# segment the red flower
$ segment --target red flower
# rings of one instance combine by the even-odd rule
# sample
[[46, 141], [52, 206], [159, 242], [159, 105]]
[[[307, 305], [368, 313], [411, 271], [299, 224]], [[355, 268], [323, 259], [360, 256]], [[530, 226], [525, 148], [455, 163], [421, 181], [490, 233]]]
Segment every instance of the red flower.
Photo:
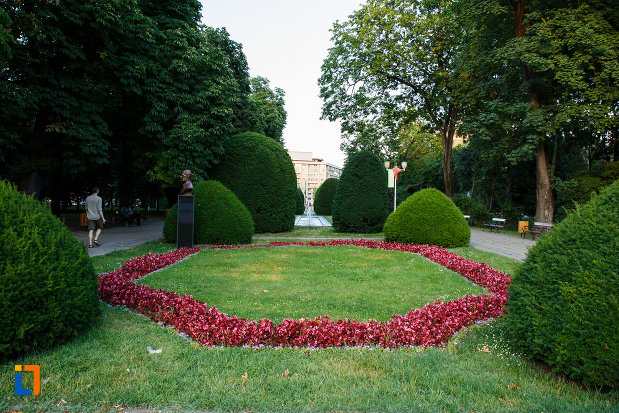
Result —
[[[455, 332], [478, 321], [501, 316], [507, 299], [510, 276], [500, 272], [487, 265], [465, 259], [440, 247], [424, 245], [416, 245], [360, 240], [333, 240], [326, 242], [274, 242], [267, 245], [196, 247], [191, 249], [183, 248], [165, 254], [150, 254], [129, 260], [118, 269], [99, 276], [99, 294], [102, 300], [113, 305], [123, 305], [146, 315], [154, 321], [173, 326], [178, 331], [204, 345], [247, 346], [267, 345], [272, 346], [302, 346], [321, 347], [378, 345], [390, 348], [409, 345], [420, 346], [443, 346]], [[135, 284], [134, 280], [179, 261], [203, 249], [263, 248], [289, 245], [318, 246], [351, 245], [369, 248], [404, 251], [420, 254], [434, 262], [462, 275], [475, 283], [488, 289], [494, 295], [467, 296], [448, 302], [436, 301], [419, 309], [414, 309], [405, 315], [393, 315], [387, 322], [357, 322], [349, 319], [332, 321], [327, 314], [312, 320], [302, 319], [298, 320], [286, 319], [276, 326], [271, 320], [249, 321], [226, 315], [216, 308], [195, 300], [191, 296]]]

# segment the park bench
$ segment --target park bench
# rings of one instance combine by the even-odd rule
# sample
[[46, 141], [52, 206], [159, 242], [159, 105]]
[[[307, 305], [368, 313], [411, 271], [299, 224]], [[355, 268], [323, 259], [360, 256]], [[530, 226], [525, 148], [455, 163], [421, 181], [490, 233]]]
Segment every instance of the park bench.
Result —
[[504, 227], [506, 219], [502, 218], [492, 218], [492, 222], [484, 223], [484, 227], [488, 227], [491, 231], [496, 230], [497, 234], [499, 230], [500, 229], [504, 228]]
[[534, 222], [532, 229], [529, 227], [528, 222], [524, 221], [526, 223], [519, 226], [521, 230], [521, 234], [522, 238], [526, 238], [526, 233], [531, 233], [534, 240], [537, 235], [541, 235], [548, 232], [552, 229], [553, 225], [548, 223], [540, 222]]
[[470, 215], [463, 215], [468, 225], [469, 224], [470, 226]]

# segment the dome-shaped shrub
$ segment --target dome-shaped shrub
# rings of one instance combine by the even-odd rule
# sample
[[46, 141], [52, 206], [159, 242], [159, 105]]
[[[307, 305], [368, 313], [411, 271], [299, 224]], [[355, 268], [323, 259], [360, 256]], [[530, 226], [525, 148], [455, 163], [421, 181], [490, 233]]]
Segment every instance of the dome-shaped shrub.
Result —
[[441, 192], [433, 188], [428, 188], [416, 192], [399, 205], [396, 210], [388, 217], [384, 227], [385, 240], [413, 244], [421, 244], [436, 245], [446, 247], [454, 247], [468, 244], [470, 237], [470, 230], [462, 213], [450, 198]]
[[333, 202], [332, 210], [333, 226], [339, 232], [375, 233], [381, 231], [389, 210], [389, 197], [387, 185], [387, 172], [379, 158], [374, 153], [367, 151], [362, 151], [350, 155], [343, 169]]
[[230, 138], [224, 145], [225, 154], [222, 161], [212, 173], [213, 178], [221, 182], [235, 194], [251, 213], [257, 233], [290, 231], [294, 228], [297, 190], [296, 176], [291, 158], [281, 144], [263, 135], [249, 132], [236, 135]]
[[584, 205], [578, 207], [544, 237], [530, 250], [524, 263], [513, 277], [507, 308], [506, 324], [515, 346], [529, 357], [545, 362], [555, 371], [590, 385], [618, 388], [619, 382], [619, 180]]
[[317, 215], [332, 216], [332, 206], [335, 195], [339, 181], [339, 179], [335, 178], [329, 178], [323, 182], [316, 192], [314, 204], [314, 209]]
[[[251, 243], [254, 227], [250, 213], [235, 195], [221, 183], [216, 181], [205, 181], [197, 184], [193, 189], [194, 201], [194, 239], [197, 244], [238, 244]], [[167, 241], [176, 243], [177, 204], [170, 209], [164, 225], [164, 235]]]
[[[163, 231], [164, 239], [168, 242], [176, 243], [177, 239], [177, 223], [178, 207], [175, 203], [168, 211], [164, 224]], [[194, 204], [194, 235], [195, 233], [195, 206]], [[195, 198], [194, 203], [195, 205]]]
[[296, 206], [295, 213], [296, 215], [300, 215], [304, 214], [305, 210], [305, 198], [303, 193], [301, 189], [297, 188]]
[[84, 245], [79, 243], [71, 232], [51, 213], [50, 209], [32, 198], [24, 195], [5, 181], [0, 182], [0, 359], [22, 354], [36, 347], [45, 347], [67, 342], [92, 323], [99, 312], [99, 303], [97, 293], [97, 277]]

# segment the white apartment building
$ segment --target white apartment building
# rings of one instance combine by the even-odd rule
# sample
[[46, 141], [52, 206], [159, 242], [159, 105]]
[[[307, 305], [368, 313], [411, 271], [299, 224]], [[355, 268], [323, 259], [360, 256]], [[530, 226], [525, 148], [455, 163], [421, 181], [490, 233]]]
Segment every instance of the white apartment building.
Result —
[[342, 168], [331, 164], [326, 163], [323, 159], [318, 158], [314, 158], [312, 152], [307, 152], [287, 151], [292, 159], [297, 178], [297, 185], [304, 193], [306, 201], [313, 205], [314, 197], [315, 192], [326, 179], [331, 178], [340, 178], [342, 172]]

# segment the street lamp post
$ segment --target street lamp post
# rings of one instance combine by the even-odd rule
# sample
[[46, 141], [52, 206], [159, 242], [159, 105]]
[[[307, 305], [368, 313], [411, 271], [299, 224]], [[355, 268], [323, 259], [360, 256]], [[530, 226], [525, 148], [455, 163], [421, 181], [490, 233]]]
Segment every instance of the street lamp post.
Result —
[[403, 161], [401, 164], [402, 168], [398, 168], [397, 163], [396, 164], [393, 169], [389, 169], [390, 163], [390, 161], [385, 161], [384, 163], [385, 167], [389, 172], [389, 170], [393, 171], [394, 179], [394, 211], [396, 210], [397, 202], [397, 181], [399, 172], [404, 171], [405, 171], [407, 166], [407, 162]]

